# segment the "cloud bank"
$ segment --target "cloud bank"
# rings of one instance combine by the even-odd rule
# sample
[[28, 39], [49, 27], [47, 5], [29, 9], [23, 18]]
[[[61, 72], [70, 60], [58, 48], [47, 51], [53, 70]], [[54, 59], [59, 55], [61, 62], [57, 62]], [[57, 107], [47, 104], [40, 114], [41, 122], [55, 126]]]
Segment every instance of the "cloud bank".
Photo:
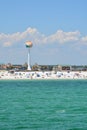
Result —
[[29, 28], [31, 27], [27, 28], [24, 32], [18, 32], [11, 34], [7, 34], [1, 33], [0, 36], [0, 46], [7, 47], [11, 46], [15, 44], [28, 41], [28, 40], [33, 42], [35, 44], [45, 44], [52, 43], [65, 44], [74, 42], [75, 43], [79, 42], [82, 43], [86, 43], [87, 41], [87, 36], [81, 36], [81, 33], [79, 31], [67, 32], [62, 31], [64, 30], [59, 30], [55, 32], [55, 33], [48, 36], [45, 36], [47, 35], [41, 33], [35, 28]]

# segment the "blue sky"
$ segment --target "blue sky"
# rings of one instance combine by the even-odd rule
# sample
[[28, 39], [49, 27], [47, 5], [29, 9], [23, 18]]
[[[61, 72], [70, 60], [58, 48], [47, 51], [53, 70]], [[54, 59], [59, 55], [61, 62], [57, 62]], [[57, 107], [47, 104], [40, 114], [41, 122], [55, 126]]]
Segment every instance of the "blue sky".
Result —
[[28, 61], [27, 60], [27, 50], [25, 46], [25, 42], [29, 40], [33, 42], [33, 46], [31, 49], [31, 63], [34, 64], [36, 63], [41, 64], [50, 64], [54, 65], [58, 64], [62, 64], [67, 65], [65, 64], [80, 65], [87, 65], [87, 31], [86, 27], [87, 21], [87, 14], [86, 16], [87, 8], [87, 0], [0, 0], [0, 63], [9, 63], [9, 62], [13, 64], [23, 64]]

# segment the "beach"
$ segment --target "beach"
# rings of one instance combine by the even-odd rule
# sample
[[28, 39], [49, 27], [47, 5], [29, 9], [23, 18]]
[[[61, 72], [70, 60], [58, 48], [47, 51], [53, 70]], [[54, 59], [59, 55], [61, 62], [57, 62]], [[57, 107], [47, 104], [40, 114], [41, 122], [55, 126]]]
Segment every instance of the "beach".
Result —
[[56, 71], [58, 72], [52, 71], [43, 71], [45, 72], [41, 71], [34, 71], [22, 72], [24, 71], [16, 72], [12, 72], [14, 73], [7, 71], [0, 71], [0, 77], [1, 81], [3, 79], [87, 79], [87, 72], [85, 71], [79, 71], [81, 72], [77, 71]]

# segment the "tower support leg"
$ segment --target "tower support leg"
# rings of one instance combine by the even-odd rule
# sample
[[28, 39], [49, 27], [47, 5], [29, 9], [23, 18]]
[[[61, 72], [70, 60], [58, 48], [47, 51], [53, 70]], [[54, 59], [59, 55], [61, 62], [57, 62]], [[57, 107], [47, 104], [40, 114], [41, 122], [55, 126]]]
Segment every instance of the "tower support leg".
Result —
[[27, 70], [31, 70], [30, 63], [30, 48], [28, 48], [28, 66]]

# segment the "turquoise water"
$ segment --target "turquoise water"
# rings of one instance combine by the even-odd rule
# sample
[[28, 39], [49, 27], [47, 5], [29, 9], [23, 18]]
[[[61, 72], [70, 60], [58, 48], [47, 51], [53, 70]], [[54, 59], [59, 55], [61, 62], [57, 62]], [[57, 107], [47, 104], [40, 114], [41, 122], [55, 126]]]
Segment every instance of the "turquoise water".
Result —
[[19, 80], [12, 81], [8, 81], [2, 80], [4, 81], [0, 81], [0, 130], [87, 130], [87, 80], [30, 80], [21, 81]]

